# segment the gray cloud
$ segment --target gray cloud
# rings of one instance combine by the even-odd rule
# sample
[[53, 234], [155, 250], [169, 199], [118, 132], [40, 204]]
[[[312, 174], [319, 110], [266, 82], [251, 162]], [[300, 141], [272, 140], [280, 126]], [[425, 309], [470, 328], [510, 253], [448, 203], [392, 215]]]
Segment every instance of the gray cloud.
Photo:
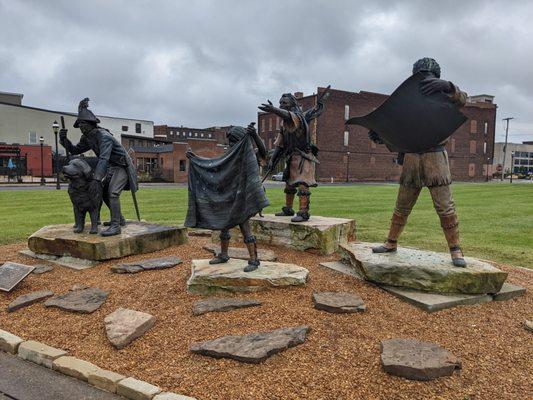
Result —
[[[471, 94], [486, 93], [496, 95], [498, 117], [515, 116], [511, 129], [511, 140], [533, 140], [533, 80], [530, 72], [533, 61], [533, 4], [522, 2], [475, 0], [436, 3], [420, 0], [400, 2], [389, 1], [311, 0], [231, 1], [225, 0], [168, 1], [30, 1], [0, 0], [0, 90], [25, 93], [25, 104], [74, 111], [80, 98], [90, 96], [94, 110], [101, 114], [151, 119], [158, 123], [204, 126], [223, 124], [243, 124], [255, 119], [257, 105], [267, 99], [277, 100], [282, 92], [300, 90], [307, 94], [330, 83], [335, 88], [354, 91], [365, 90], [389, 93], [410, 73], [412, 63], [419, 57], [432, 56], [440, 62], [444, 76]], [[497, 140], [502, 138], [502, 124], [497, 125]]]

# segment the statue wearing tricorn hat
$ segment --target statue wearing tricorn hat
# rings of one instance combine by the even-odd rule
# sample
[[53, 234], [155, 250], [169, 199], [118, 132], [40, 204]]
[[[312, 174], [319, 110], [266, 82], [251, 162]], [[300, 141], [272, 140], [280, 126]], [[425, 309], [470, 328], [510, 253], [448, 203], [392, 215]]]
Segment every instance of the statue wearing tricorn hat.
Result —
[[119, 196], [123, 190], [129, 190], [134, 194], [138, 189], [136, 173], [130, 157], [125, 149], [113, 136], [108, 130], [97, 125], [100, 121], [88, 108], [89, 99], [86, 98], [79, 102], [78, 117], [73, 126], [81, 130], [82, 136], [78, 144], [73, 145], [67, 137], [67, 129], [60, 129], [60, 144], [70, 153], [76, 155], [92, 150], [99, 159], [93, 172], [91, 185], [105, 185], [104, 196], [104, 201], [109, 208], [111, 216], [108, 229], [101, 233], [102, 237], [116, 235], [121, 233], [121, 226], [125, 226], [125, 220], [122, 215]]

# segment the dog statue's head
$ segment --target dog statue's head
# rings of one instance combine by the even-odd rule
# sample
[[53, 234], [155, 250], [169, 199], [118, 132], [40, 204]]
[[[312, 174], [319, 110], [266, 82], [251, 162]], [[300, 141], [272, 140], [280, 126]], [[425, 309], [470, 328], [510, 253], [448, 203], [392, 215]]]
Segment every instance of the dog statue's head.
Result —
[[87, 180], [91, 178], [92, 173], [92, 169], [88, 163], [84, 160], [80, 158], [73, 158], [68, 164], [63, 167], [62, 171], [66, 179], [70, 180], [81, 179]]

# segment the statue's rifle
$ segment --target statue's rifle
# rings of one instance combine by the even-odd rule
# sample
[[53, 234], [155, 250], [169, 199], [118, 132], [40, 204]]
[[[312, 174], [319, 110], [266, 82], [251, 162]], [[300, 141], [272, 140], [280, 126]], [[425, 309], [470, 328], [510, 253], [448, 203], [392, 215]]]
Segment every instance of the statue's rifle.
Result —
[[[65, 127], [65, 123], [64, 116], [62, 116], [60, 117], [62, 129], [66, 129]], [[70, 161], [69, 158], [70, 157], [69, 152], [67, 148], [65, 148], [66, 155], [67, 161]]]

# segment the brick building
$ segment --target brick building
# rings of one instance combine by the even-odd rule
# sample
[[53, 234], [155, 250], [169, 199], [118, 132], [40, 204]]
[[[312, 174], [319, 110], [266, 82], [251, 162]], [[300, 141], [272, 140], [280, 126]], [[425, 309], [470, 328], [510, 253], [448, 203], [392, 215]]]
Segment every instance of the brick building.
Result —
[[[0, 142], [0, 175], [6, 176], [11, 175], [40, 177], [42, 172], [45, 177], [53, 175], [53, 165], [52, 148], [48, 145], [43, 145], [42, 162], [43, 171], [41, 171], [41, 145], [24, 145], [16, 144], [8, 145]], [[8, 168], [10, 159], [14, 168]]]
[[[368, 129], [353, 125], [345, 126], [344, 122], [348, 117], [367, 114], [380, 105], [389, 96], [382, 94], [364, 91], [352, 92], [332, 89], [326, 104], [326, 108], [321, 117], [310, 124], [311, 137], [320, 149], [318, 157], [320, 163], [316, 167], [317, 181], [398, 181], [402, 168], [395, 163], [397, 153], [390, 153], [384, 145], [377, 145], [368, 138]], [[497, 106], [492, 103], [492, 96], [473, 96], [461, 111], [469, 118], [453, 135], [446, 146], [449, 155], [451, 172], [455, 181], [481, 181], [491, 174], [494, 145], [496, 112]], [[280, 119], [273, 114], [259, 112], [258, 117], [259, 132], [269, 150], [273, 148], [274, 141], [280, 128]], [[300, 91], [295, 94], [304, 109], [312, 107], [316, 102], [316, 95], [304, 96]], [[323, 92], [324, 88], [318, 88], [317, 93]]]
[[215, 140], [220, 144], [226, 144], [226, 133], [231, 126], [202, 128], [191, 128], [182, 126], [178, 127], [174, 127], [166, 125], [156, 125], [154, 128], [154, 138], [166, 138], [176, 142], [186, 142], [192, 139], [208, 139]]

